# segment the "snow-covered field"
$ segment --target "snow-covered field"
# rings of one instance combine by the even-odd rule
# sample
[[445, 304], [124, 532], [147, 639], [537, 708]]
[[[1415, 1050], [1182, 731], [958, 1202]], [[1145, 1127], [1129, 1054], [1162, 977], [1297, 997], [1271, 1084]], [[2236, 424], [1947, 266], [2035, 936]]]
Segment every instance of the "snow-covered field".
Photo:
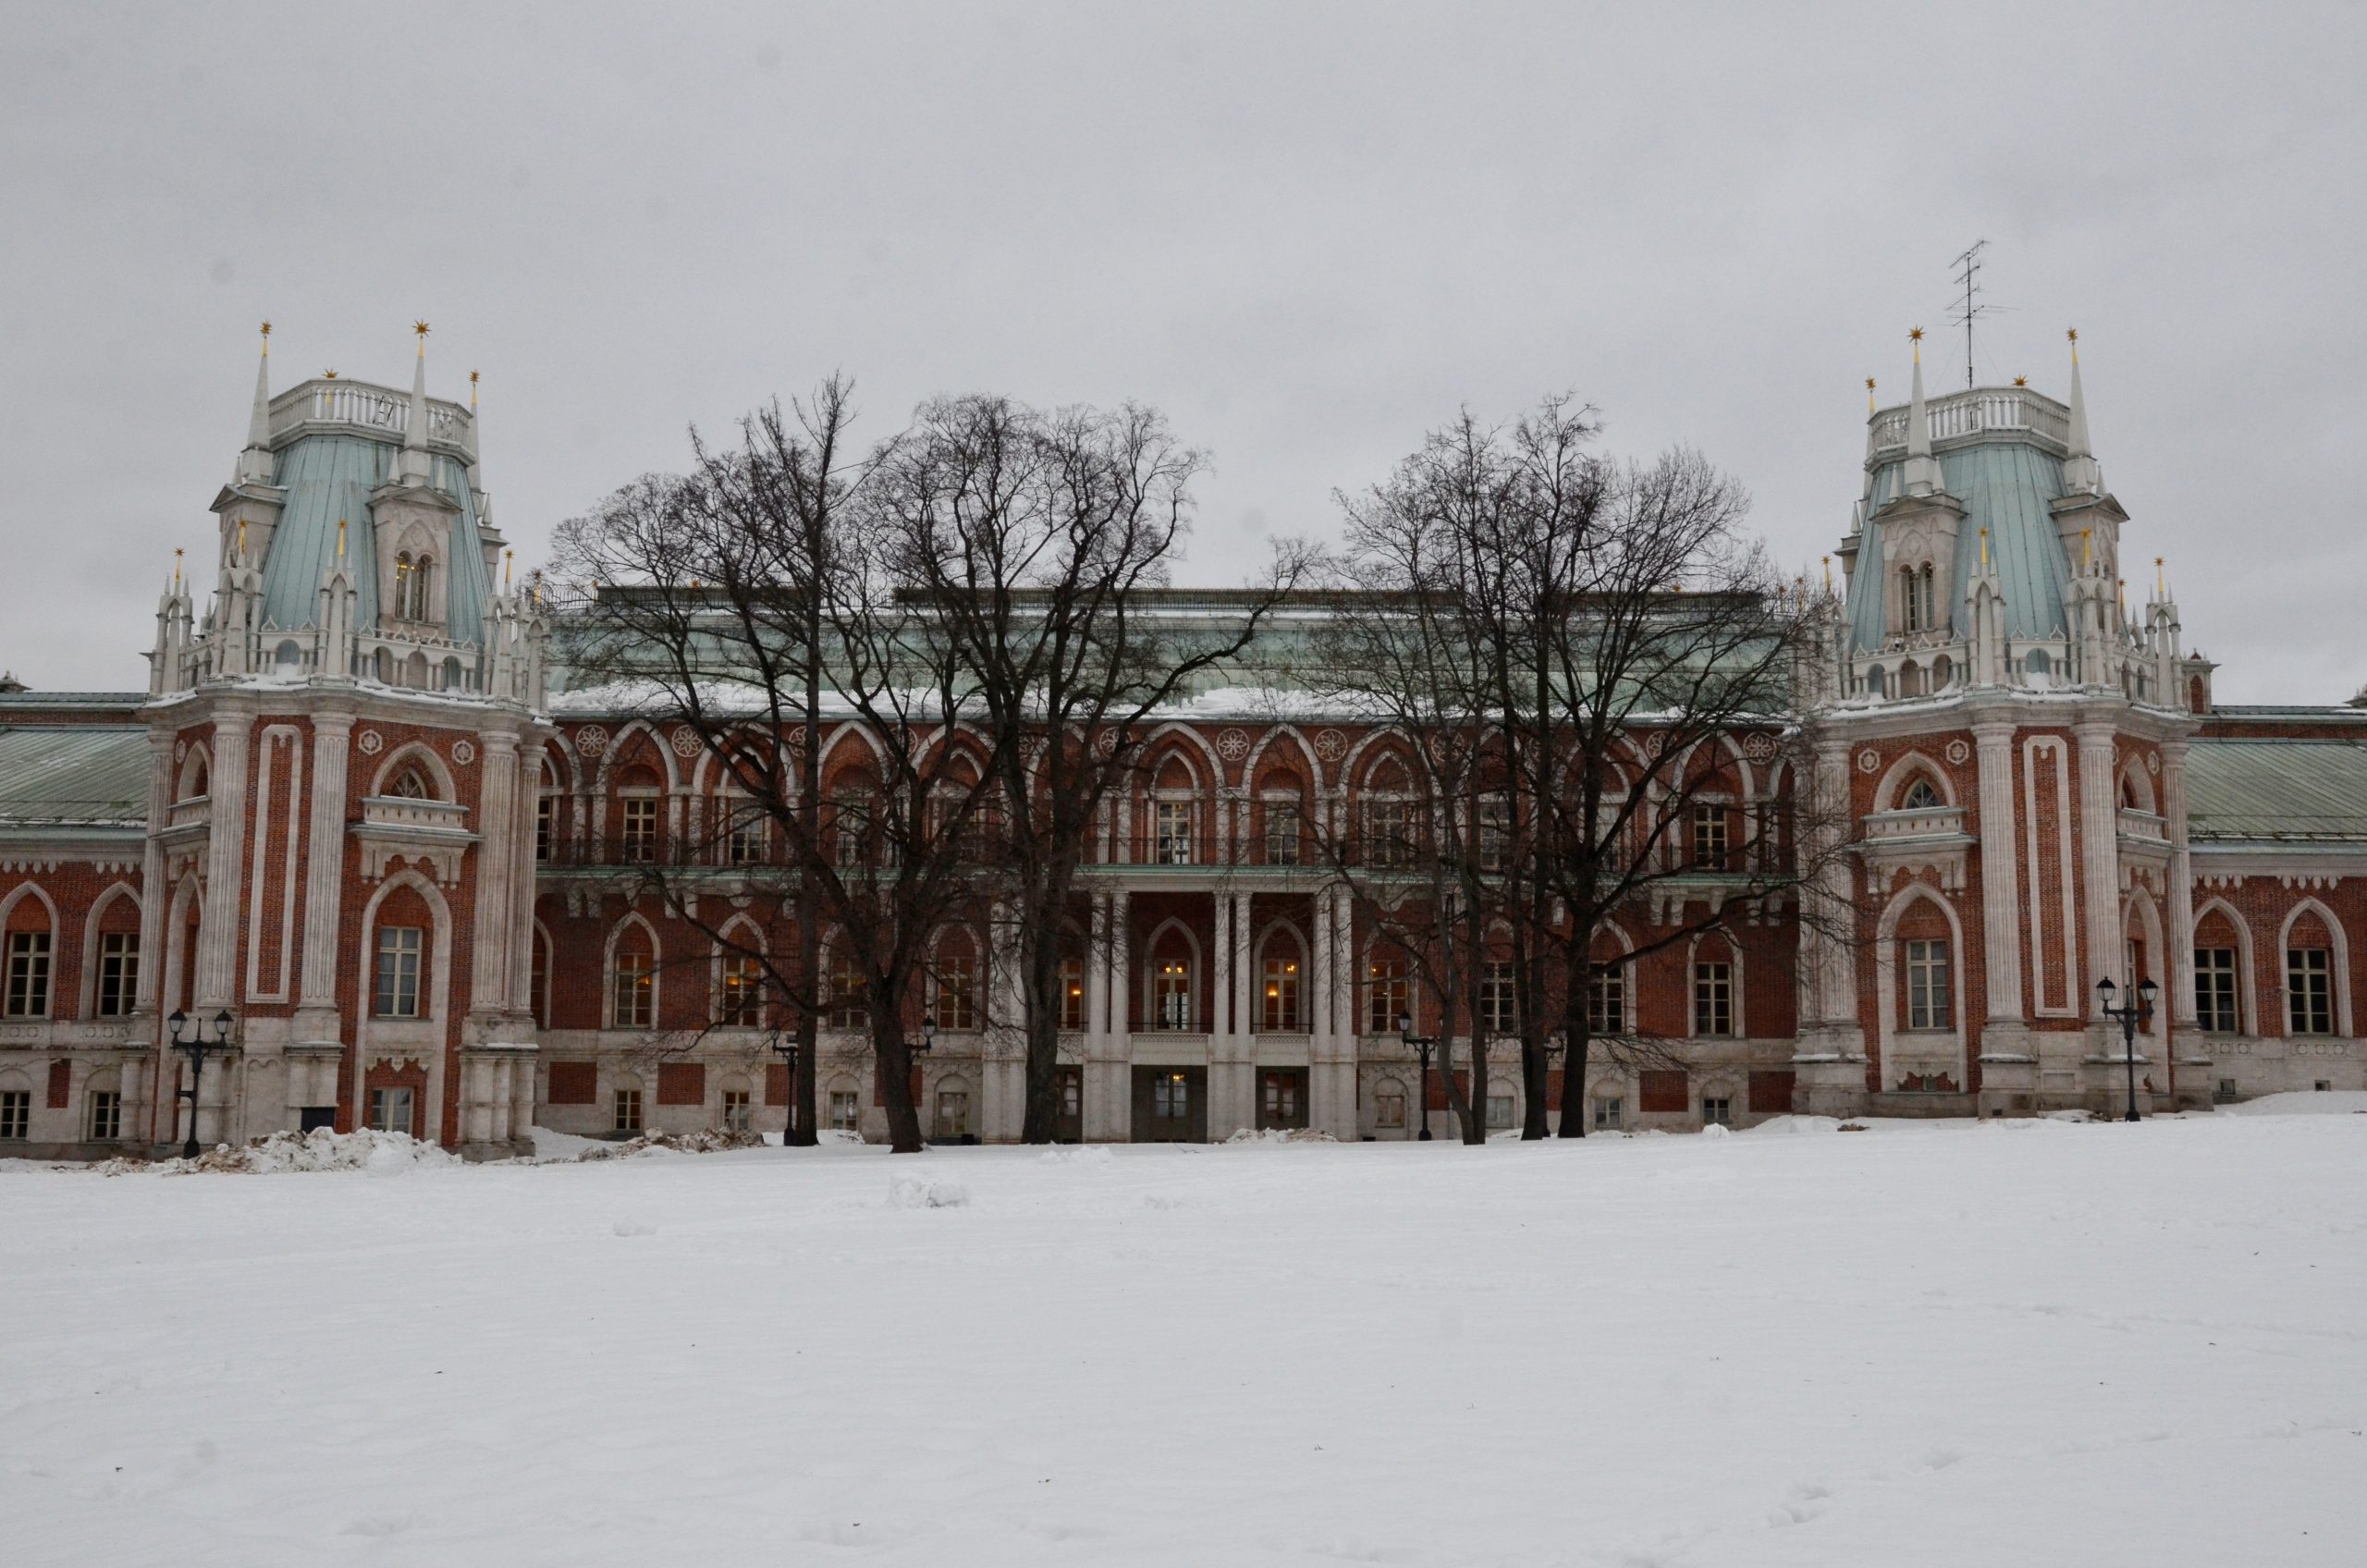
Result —
[[1788, 1124], [1726, 1137], [1644, 1137], [1551, 1144], [947, 1151], [900, 1161], [872, 1148], [646, 1156], [592, 1164], [115, 1177], [18, 1165], [0, 1173], [0, 1557], [9, 1564], [2357, 1564], [2367, 1535], [2367, 1115], [2263, 1115], [2117, 1123]]

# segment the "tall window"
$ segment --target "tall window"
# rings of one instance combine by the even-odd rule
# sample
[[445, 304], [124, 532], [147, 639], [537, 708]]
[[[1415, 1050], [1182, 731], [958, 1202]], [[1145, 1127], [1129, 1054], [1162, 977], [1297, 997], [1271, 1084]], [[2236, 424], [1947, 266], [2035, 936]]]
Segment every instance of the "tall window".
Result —
[[654, 972], [650, 953], [621, 945], [615, 957], [613, 979], [613, 1027], [623, 1029], [645, 1029], [654, 1025]]
[[537, 796], [535, 820], [535, 857], [538, 862], [547, 862], [552, 859], [555, 838], [556, 797], [546, 793]]
[[1159, 962], [1154, 975], [1154, 1015], [1159, 1028], [1171, 1030], [1185, 1030], [1191, 1027], [1193, 1011], [1189, 964], [1178, 959]]
[[414, 1091], [409, 1087], [379, 1087], [370, 1091], [368, 1124], [373, 1130], [410, 1134], [414, 1131]]
[[374, 1012], [383, 1018], [415, 1018], [421, 1016], [422, 974], [425, 931], [422, 927], [387, 925], [379, 927]]
[[726, 864], [742, 865], [761, 863], [766, 856], [767, 822], [763, 809], [755, 803], [742, 802], [729, 805], [724, 848]]
[[94, 998], [98, 1016], [126, 1016], [135, 1010], [138, 990], [139, 935], [136, 931], [101, 933], [98, 972]]
[[1269, 1032], [1297, 1032], [1300, 1028], [1300, 964], [1295, 957], [1269, 956], [1263, 962], [1261, 1028]]
[[1588, 1026], [1590, 1034], [1608, 1035], [1624, 1033], [1625, 1024], [1625, 980], [1624, 966], [1615, 962], [1589, 963], [1588, 998]]
[[88, 1096], [87, 1137], [93, 1142], [109, 1142], [117, 1140], [121, 1134], [121, 1094], [113, 1090], [93, 1090]]
[[1509, 961], [1490, 961], [1485, 965], [1478, 984], [1477, 1009], [1479, 1026], [1488, 1035], [1500, 1036], [1512, 1035], [1517, 1026], [1513, 966]]
[[1902, 629], [1909, 633], [1936, 628], [1935, 580], [1932, 567], [1926, 565], [1919, 570], [1912, 568], [1903, 569], [1901, 575], [1902, 604]]
[[978, 1026], [976, 960], [967, 954], [940, 954], [938, 966], [934, 1017], [938, 1029], [952, 1031], [975, 1031]]
[[1364, 859], [1367, 865], [1381, 868], [1402, 868], [1412, 864], [1414, 850], [1409, 802], [1402, 800], [1378, 799], [1366, 802]]
[[722, 981], [718, 1023], [732, 1027], [755, 1027], [761, 1025], [763, 989], [761, 962], [754, 955], [730, 953], [722, 960]]
[[621, 858], [630, 863], [645, 864], [656, 860], [659, 800], [651, 796], [630, 796], [621, 801]]
[[1733, 986], [1732, 964], [1724, 962], [1701, 962], [1693, 965], [1693, 1009], [1694, 1035], [1700, 1036], [1725, 1036], [1733, 1034]]
[[1730, 833], [1728, 812], [1723, 804], [1697, 804], [1692, 809], [1691, 823], [1692, 864], [1699, 869], [1724, 870], [1729, 864]]
[[2289, 1032], [2295, 1035], [2331, 1035], [2335, 1029], [2329, 949], [2291, 949], [2287, 953], [2287, 996]]
[[1087, 1000], [1084, 960], [1072, 958], [1062, 961], [1060, 973], [1061, 1000], [1061, 1028], [1067, 1030], [1082, 1030], [1087, 1026]]
[[970, 1096], [965, 1088], [945, 1088], [938, 1091], [936, 1111], [936, 1137], [950, 1140], [970, 1135]]
[[638, 1088], [618, 1088], [612, 1094], [612, 1131], [619, 1133], [637, 1133], [643, 1130], [643, 1091]]
[[750, 1090], [726, 1088], [721, 1093], [721, 1110], [723, 1125], [727, 1131], [745, 1133], [752, 1129], [752, 1096]]
[[1478, 862], [1483, 870], [1502, 870], [1509, 857], [1512, 816], [1510, 803], [1501, 797], [1490, 797], [1479, 802], [1477, 805]]
[[1368, 962], [1367, 998], [1367, 1031], [1376, 1035], [1397, 1033], [1399, 1018], [1409, 1013], [1409, 990], [1405, 962], [1401, 958], [1375, 958]]
[[1952, 1027], [1952, 991], [1949, 944], [1944, 939], [1910, 940], [1904, 945], [1907, 990], [1907, 1027], [1911, 1030], [1944, 1030]]
[[868, 815], [865, 797], [852, 791], [840, 793], [833, 797], [834, 857], [836, 864], [842, 868], [859, 867], [865, 864], [865, 851], [868, 830]]
[[13, 1017], [40, 1017], [48, 1014], [51, 968], [51, 937], [48, 931], [20, 931], [8, 934], [6, 949], [6, 1015]]
[[842, 953], [833, 958], [830, 974], [828, 1022], [830, 1028], [844, 1031], [865, 1031], [871, 1027], [865, 980], [851, 958]]
[[857, 1093], [852, 1090], [832, 1090], [828, 1096], [828, 1115], [830, 1128], [840, 1131], [855, 1131], [859, 1125], [859, 1104]]
[[1193, 863], [1193, 823], [1192, 803], [1188, 801], [1159, 801], [1155, 803], [1153, 861], [1160, 864], [1188, 864]]
[[20, 1141], [29, 1139], [31, 1092], [27, 1090], [0, 1091], [0, 1141]]
[[2237, 951], [2231, 948], [2198, 948], [2195, 951], [2196, 1004], [2199, 1028], [2205, 1033], [2236, 1034], [2240, 1030], [2238, 996]]
[[1264, 804], [1264, 864], [1274, 865], [1297, 864], [1300, 858], [1302, 823], [1300, 802], [1290, 799], [1269, 799]]

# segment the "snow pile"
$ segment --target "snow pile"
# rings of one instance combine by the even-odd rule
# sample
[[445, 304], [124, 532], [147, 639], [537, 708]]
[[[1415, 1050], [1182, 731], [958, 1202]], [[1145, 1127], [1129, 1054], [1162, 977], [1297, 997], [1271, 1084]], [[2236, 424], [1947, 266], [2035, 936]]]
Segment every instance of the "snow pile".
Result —
[[1105, 1145], [1059, 1146], [1039, 1156], [1039, 1162], [1044, 1164], [1097, 1167], [1109, 1165], [1112, 1158], [1110, 1148]]
[[892, 1174], [889, 1187], [889, 1207], [898, 1208], [938, 1208], [968, 1207], [971, 1194], [965, 1183], [925, 1173]]
[[2274, 1094], [2217, 1108], [2222, 1114], [2255, 1116], [2367, 1114], [2367, 1091], [2297, 1091]]
[[1703, 1126], [1700, 1133], [1703, 1137], [1712, 1139], [1723, 1139], [1732, 1135], [1730, 1127], [1716, 1123], [1710, 1123]]
[[362, 1130], [346, 1133], [317, 1128], [311, 1133], [277, 1132], [239, 1146], [219, 1145], [197, 1157], [154, 1161], [118, 1158], [104, 1162], [96, 1169], [109, 1176], [138, 1172], [174, 1175], [202, 1173], [275, 1174], [362, 1170], [375, 1175], [393, 1175], [422, 1167], [448, 1167], [460, 1164], [457, 1155], [399, 1133]]
[[1255, 1130], [1244, 1129], [1230, 1135], [1224, 1142], [1229, 1145], [1274, 1145], [1308, 1143], [1335, 1144], [1341, 1141], [1328, 1132], [1311, 1129], [1271, 1129]]
[[755, 1132], [709, 1128], [690, 1133], [644, 1133], [623, 1142], [610, 1143], [595, 1140], [581, 1140], [586, 1145], [563, 1158], [577, 1162], [632, 1158], [661, 1152], [704, 1154], [766, 1146], [765, 1135]]

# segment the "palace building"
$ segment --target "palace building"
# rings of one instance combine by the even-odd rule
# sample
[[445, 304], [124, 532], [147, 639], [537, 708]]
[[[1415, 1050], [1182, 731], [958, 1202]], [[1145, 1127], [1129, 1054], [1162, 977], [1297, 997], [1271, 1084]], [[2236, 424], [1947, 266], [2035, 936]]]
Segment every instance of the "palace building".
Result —
[[[511, 566], [484, 484], [478, 407], [428, 396], [424, 329], [409, 392], [325, 375], [272, 394], [265, 351], [245, 447], [215, 496], [209, 565], [175, 573], [158, 606], [147, 692], [37, 692], [0, 680], [0, 1156], [105, 1157], [287, 1128], [390, 1126], [484, 1158], [525, 1151], [533, 1124], [582, 1134], [783, 1125], [790, 1093], [767, 1003], [691, 926], [622, 893], [616, 872], [684, 843], [712, 844], [719, 873], [767, 846], [713, 831], [730, 808], [696, 735], [608, 709], [553, 655], [553, 619]], [[2352, 956], [2367, 935], [2367, 708], [2224, 707], [2091, 446], [2076, 352], [2065, 401], [2018, 385], [1928, 397], [1874, 410], [1822, 651], [1798, 693], [1796, 745], [1735, 748], [1736, 811], [1806, 785], [1849, 807], [1813, 892], [1854, 912], [1855, 934], [1771, 900], [1762, 917], [1630, 962], [1609, 946], [1608, 1025], [1662, 1042], [1672, 1067], [1593, 1070], [1581, 1089], [1597, 1129], [1689, 1129], [1790, 1112], [2006, 1116], [2119, 1106], [2128, 1071], [2118, 1026], [2099, 1016], [2096, 982], [2156, 980], [2163, 998], [2136, 1051], [2140, 1096], [2157, 1111], [2299, 1088], [2365, 1088]], [[1217, 692], [1200, 693], [1149, 738], [1140, 790], [1110, 816], [1080, 917], [1098, 937], [1070, 989], [1060, 1079], [1066, 1135], [1092, 1140], [1209, 1139], [1267, 1126], [1392, 1140], [1447, 1120], [1394, 1022], [1417, 999], [1304, 843], [1391, 789], [1387, 736]], [[951, 931], [934, 966], [918, 1104], [932, 1137], [1012, 1140], [1022, 1114], [1015, 998], [988, 932]], [[826, 1122], [877, 1136], [884, 1125], [860, 1017], [827, 1019], [816, 1098]], [[1520, 1072], [1508, 1049], [1478, 1087], [1492, 1122], [1519, 1125]], [[191, 1083], [174, 1029], [218, 1043]], [[1179, 612], [1222, 610], [1225, 595], [1172, 593]]]

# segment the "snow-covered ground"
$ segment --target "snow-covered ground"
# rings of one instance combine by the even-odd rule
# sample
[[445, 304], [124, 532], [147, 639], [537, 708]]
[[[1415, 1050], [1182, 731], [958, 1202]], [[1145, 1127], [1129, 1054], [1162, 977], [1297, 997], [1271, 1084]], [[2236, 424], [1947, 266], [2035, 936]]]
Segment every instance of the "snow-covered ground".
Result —
[[2357, 1564], [2367, 1528], [2367, 1115], [2250, 1115], [2118, 1123], [1778, 1124], [1735, 1136], [1590, 1139], [1581, 1144], [945, 1151], [902, 1161], [868, 1147], [649, 1156], [586, 1164], [464, 1168], [382, 1158], [358, 1170], [268, 1174], [107, 1175], [16, 1165], [0, 1181], [0, 1557], [30, 1564]]

